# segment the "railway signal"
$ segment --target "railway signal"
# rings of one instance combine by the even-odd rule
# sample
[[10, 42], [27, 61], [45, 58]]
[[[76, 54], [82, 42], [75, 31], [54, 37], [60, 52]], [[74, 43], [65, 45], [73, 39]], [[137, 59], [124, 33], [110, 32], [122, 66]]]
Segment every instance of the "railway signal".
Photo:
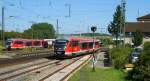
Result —
[[96, 26], [93, 26], [92, 25], [91, 30], [93, 33], [93, 61], [92, 59], [93, 65], [93, 70], [95, 73], [95, 65], [94, 62], [95, 64], [95, 60], [94, 49], [94, 36], [95, 32], [97, 29], [97, 27]]

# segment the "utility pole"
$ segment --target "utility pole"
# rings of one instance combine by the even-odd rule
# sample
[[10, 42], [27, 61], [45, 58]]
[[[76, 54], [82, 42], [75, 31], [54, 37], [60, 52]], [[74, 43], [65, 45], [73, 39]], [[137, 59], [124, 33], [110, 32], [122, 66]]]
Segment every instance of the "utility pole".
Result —
[[4, 42], [5, 44], [5, 40], [4, 31], [5, 33], [4, 26], [4, 6], [2, 6], [2, 29], [1, 33], [2, 37], [1, 35], [2, 39], [2, 43], [3, 47], [5, 45]]
[[140, 10], [138, 8], [138, 18], [140, 14]]
[[58, 38], [59, 34], [59, 20], [57, 18], [56, 23], [56, 32], [57, 30], [56, 35]]
[[122, 11], [123, 15], [122, 20], [123, 18], [123, 31], [124, 43], [124, 47], [125, 45], [125, 21], [126, 23], [125, 12], [126, 11], [125, 8], [126, 2], [127, 1], [123, 0], [121, 2]]
[[65, 4], [65, 6], [68, 6], [68, 16], [65, 17], [71, 17], [71, 4]]

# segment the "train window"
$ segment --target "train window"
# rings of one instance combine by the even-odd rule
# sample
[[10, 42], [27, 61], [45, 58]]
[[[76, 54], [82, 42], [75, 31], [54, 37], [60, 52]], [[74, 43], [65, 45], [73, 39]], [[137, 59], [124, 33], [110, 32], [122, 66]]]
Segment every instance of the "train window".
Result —
[[14, 44], [23, 44], [23, 41], [15, 41]]
[[79, 45], [79, 43], [76, 39], [75, 41], [72, 41], [72, 46], [74, 47]]
[[26, 42], [26, 46], [32, 46], [32, 42]]
[[54, 43], [60, 45], [65, 45], [67, 43], [63, 41], [64, 42], [60, 41], [58, 41]]
[[58, 45], [66, 45], [68, 41], [69, 40], [60, 39], [59, 40], [55, 40], [53, 43], [53, 44]]
[[86, 49], [87, 47], [87, 43], [82, 43], [82, 49]]
[[90, 42], [89, 44], [89, 48], [93, 48], [93, 42]]
[[41, 42], [39, 41], [34, 41], [34, 45], [36, 46], [40, 46], [41, 44]]

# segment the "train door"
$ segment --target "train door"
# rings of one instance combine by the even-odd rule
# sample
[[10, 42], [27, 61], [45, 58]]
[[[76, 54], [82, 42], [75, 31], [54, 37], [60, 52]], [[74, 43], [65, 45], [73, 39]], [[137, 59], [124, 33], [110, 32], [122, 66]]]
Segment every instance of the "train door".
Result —
[[94, 47], [94, 46], [93, 42], [89, 42], [89, 49], [93, 49]]
[[99, 42], [95, 42], [94, 48], [99, 48]]
[[78, 40], [73, 40], [71, 45], [72, 51], [73, 52], [79, 52], [80, 51], [80, 47], [79, 42]]
[[42, 41], [42, 47], [44, 48], [48, 48], [48, 42], [46, 41]]

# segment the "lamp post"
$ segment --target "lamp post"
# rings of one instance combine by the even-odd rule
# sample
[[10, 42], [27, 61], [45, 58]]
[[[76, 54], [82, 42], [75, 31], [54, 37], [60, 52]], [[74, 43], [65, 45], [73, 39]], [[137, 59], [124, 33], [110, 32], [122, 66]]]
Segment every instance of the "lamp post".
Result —
[[2, 39], [1, 37], [2, 41], [2, 44], [4, 47], [5, 43], [5, 39], [4, 32], [5, 32], [4, 28], [5, 30], [4, 25], [4, 6], [2, 6], [2, 28], [1, 33], [2, 37], [1, 35]]
[[95, 61], [94, 48], [94, 34], [97, 28], [96, 26], [92, 26], [91, 29], [91, 30], [93, 33], [93, 58], [92, 63], [93, 61], [93, 70], [95, 73], [95, 66], [94, 61]]

